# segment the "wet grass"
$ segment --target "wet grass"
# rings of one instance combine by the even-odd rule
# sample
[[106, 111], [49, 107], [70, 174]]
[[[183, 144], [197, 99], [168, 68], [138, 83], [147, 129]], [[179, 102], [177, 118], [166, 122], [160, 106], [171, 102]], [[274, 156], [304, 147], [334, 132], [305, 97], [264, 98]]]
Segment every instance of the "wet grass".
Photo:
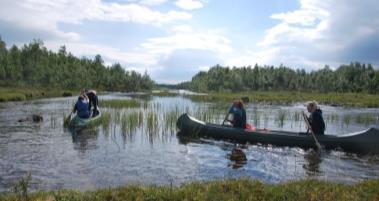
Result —
[[103, 129], [107, 130], [109, 128], [111, 121], [111, 114], [108, 112], [104, 112], [103, 111], [102, 116], [100, 120], [100, 125], [102, 125]]
[[110, 100], [103, 100], [99, 102], [100, 107], [117, 108], [137, 108], [141, 106], [141, 101], [140, 101], [133, 99], [114, 99]]
[[275, 104], [289, 104], [297, 102], [304, 102], [310, 100], [317, 100], [319, 103], [328, 105], [343, 106], [366, 107], [372, 108], [379, 107], [379, 95], [366, 94], [362, 93], [320, 93], [308, 92], [310, 93], [302, 92], [289, 92], [285, 91], [273, 92], [265, 92], [256, 91], [252, 92], [230, 93], [210, 93], [207, 95], [184, 95], [195, 101], [216, 102], [224, 101], [225, 102], [230, 102], [236, 99], [241, 99], [241, 97], [248, 97], [251, 102], [257, 102]]
[[137, 128], [140, 127], [143, 122], [143, 115], [141, 111], [134, 111], [132, 112], [124, 113], [122, 117], [121, 118], [121, 125], [122, 133], [125, 135], [129, 134], [130, 135], [134, 134]]
[[[195, 182], [182, 185], [177, 187], [167, 186], [150, 186], [132, 185], [121, 187], [100, 189], [93, 191], [89, 191], [83, 192], [75, 190], [66, 190], [62, 189], [54, 192], [35, 192], [27, 195], [27, 200], [35, 201], [60, 200], [70, 200], [74, 201], [79, 200], [83, 201], [112, 200], [203, 200], [216, 200], [220, 201], [225, 200], [289, 200], [330, 201], [371, 200], [379, 200], [379, 180], [370, 180], [352, 185], [348, 185], [330, 182], [315, 180], [304, 180], [278, 184], [265, 184], [258, 180], [242, 179], [231, 179], [229, 180], [220, 180], [204, 182]], [[25, 195], [14, 193], [1, 193], [0, 200], [11, 201], [25, 200]]]
[[70, 90], [57, 89], [41, 88], [27, 88], [29, 87], [21, 88], [8, 88], [0, 87], [0, 102], [11, 101], [23, 101], [27, 100], [43, 98], [60, 97], [72, 96], [73, 94], [77, 94], [78, 92]]
[[288, 113], [288, 111], [283, 110], [279, 110], [277, 116], [275, 120], [278, 126], [278, 127], [283, 128], [285, 120], [286, 120]]
[[351, 115], [344, 115], [343, 120], [343, 122], [342, 122], [344, 126], [348, 127], [350, 125], [351, 119]]
[[362, 124], [367, 125], [372, 124], [379, 123], [379, 114], [373, 114], [367, 113], [365, 114], [358, 114], [355, 118], [355, 122], [359, 124]]

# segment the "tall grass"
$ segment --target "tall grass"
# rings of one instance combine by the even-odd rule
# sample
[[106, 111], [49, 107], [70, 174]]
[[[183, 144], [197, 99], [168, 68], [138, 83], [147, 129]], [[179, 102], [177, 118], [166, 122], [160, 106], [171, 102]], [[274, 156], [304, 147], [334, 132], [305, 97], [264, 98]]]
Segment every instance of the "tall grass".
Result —
[[277, 116], [275, 120], [278, 126], [278, 127], [282, 128], [284, 125], [284, 121], [286, 120], [287, 114], [288, 112], [284, 110], [279, 110]]

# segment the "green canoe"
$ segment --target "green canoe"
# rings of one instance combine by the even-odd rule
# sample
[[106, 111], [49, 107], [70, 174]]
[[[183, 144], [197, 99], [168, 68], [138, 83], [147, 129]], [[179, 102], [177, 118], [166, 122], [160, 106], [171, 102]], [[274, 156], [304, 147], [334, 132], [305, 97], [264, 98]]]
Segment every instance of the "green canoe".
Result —
[[74, 130], [80, 129], [78, 130], [91, 126], [93, 126], [99, 123], [102, 115], [100, 111], [99, 110], [99, 114], [97, 116], [89, 118], [80, 118], [80, 117], [76, 115], [71, 119], [69, 124], [69, 128], [76, 129]]

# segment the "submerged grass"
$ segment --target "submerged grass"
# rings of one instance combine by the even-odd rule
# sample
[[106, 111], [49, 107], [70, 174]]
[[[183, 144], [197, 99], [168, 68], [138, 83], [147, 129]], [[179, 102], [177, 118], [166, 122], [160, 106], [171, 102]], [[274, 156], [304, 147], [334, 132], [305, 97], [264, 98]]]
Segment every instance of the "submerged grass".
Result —
[[102, 107], [117, 108], [136, 108], [141, 106], [141, 102], [137, 100], [131, 99], [113, 99], [111, 100], [103, 100], [100, 102], [100, 106]]
[[[166, 186], [147, 186], [131, 185], [123, 187], [113, 188], [106, 188], [93, 191], [82, 192], [75, 190], [61, 190], [53, 192], [36, 192], [28, 194], [28, 200], [34, 201], [35, 200], [74, 200], [89, 200], [93, 201], [102, 200], [194, 200], [293, 200], [326, 200], [330, 201], [369, 200], [379, 200], [379, 180], [370, 180], [352, 185], [346, 185], [337, 183], [315, 180], [308, 180], [296, 181], [279, 184], [265, 184], [257, 180], [243, 179], [232, 179], [230, 180], [221, 180], [205, 182], [195, 182], [186, 184], [178, 187]], [[3, 194], [0, 194], [0, 200], [9, 201], [23, 200], [26, 198], [14, 193]]]

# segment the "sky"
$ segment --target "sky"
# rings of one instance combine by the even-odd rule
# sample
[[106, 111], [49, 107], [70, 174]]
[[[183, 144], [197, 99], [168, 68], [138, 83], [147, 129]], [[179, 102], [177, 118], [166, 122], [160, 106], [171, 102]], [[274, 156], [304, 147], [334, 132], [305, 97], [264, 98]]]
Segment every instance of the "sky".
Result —
[[335, 68], [342, 64], [353, 62], [372, 63], [376, 69], [379, 65], [379, 1], [373, 0], [233, 0], [73, 0], [0, 0], [0, 36], [7, 44], [8, 48], [14, 45], [20, 46], [39, 38], [49, 50], [56, 51], [64, 44], [68, 51], [78, 57], [94, 58], [99, 53], [107, 66], [118, 62], [127, 70], [134, 70], [142, 73], [146, 72], [158, 83], [173, 84], [190, 80], [197, 72], [206, 70], [216, 65], [235, 67], [261, 65], [284, 65], [295, 69], [300, 68], [310, 71], [322, 68], [326, 65]]

